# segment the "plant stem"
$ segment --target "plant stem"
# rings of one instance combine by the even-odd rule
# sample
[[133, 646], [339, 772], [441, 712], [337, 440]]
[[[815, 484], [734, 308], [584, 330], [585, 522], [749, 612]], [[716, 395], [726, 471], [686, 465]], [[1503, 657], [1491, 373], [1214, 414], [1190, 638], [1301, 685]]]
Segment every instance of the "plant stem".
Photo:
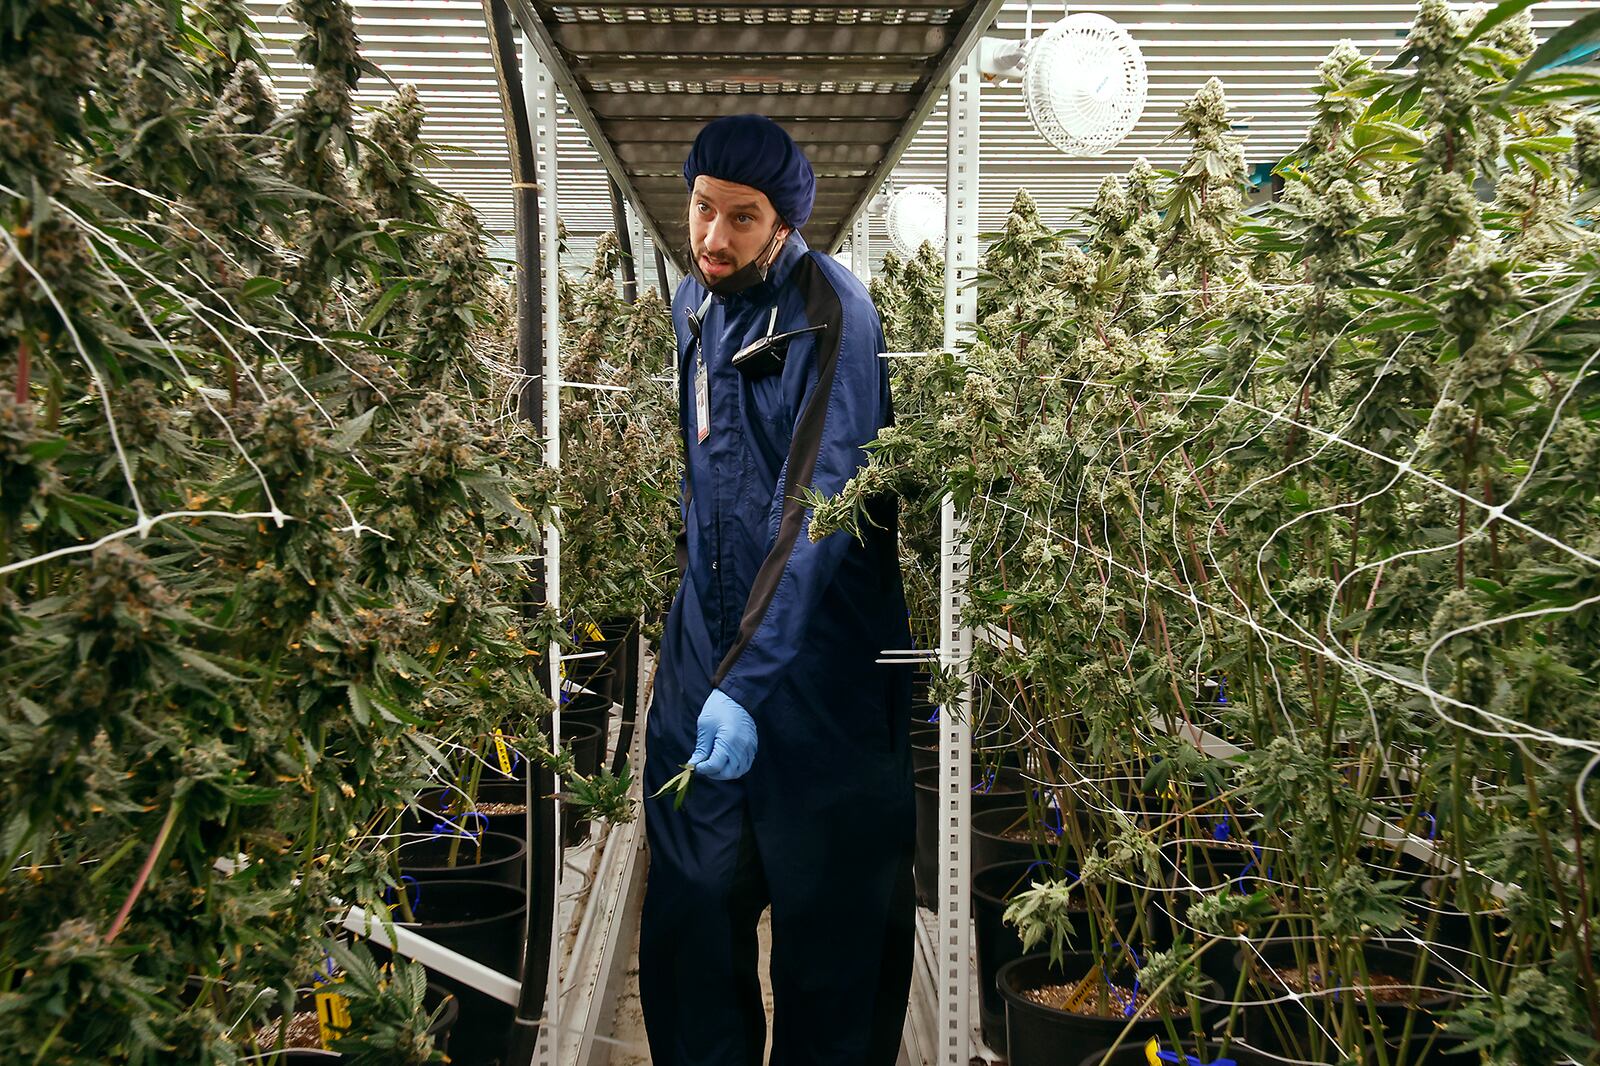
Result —
[[182, 801], [175, 796], [170, 803], [166, 816], [129, 893], [123, 902], [110, 928], [105, 936], [105, 942], [109, 944], [115, 940], [123, 928], [137, 899], [142, 892], [165, 846], [182, 807]]
[[1585, 974], [1585, 995], [1591, 1023], [1591, 1036], [1600, 1037], [1600, 991], [1596, 984], [1596, 976], [1593, 966], [1594, 949], [1589, 910], [1583, 843], [1583, 827], [1578, 811], [1576, 786], [1572, 802], [1568, 805], [1573, 828], [1574, 852], [1576, 859], [1577, 895], [1579, 908], [1577, 919], [1582, 935], [1582, 950], [1578, 952]]
[[20, 406], [28, 403], [30, 392], [30, 370], [32, 339], [29, 333], [23, 332], [19, 338], [17, 377], [15, 384], [15, 402]]

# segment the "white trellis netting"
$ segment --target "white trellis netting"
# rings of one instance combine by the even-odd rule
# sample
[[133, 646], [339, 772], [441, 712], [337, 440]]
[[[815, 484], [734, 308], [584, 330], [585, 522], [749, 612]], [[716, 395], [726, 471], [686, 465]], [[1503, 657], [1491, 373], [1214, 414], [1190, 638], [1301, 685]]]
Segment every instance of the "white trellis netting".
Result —
[[1098, 156], [1116, 145], [1131, 131], [1144, 109], [1147, 90], [1147, 72], [1141, 52], [1131, 37], [1111, 19], [1094, 13], [1077, 13], [1064, 18], [1033, 43], [1028, 50], [1024, 89], [1029, 117], [1042, 136], [1067, 155]]

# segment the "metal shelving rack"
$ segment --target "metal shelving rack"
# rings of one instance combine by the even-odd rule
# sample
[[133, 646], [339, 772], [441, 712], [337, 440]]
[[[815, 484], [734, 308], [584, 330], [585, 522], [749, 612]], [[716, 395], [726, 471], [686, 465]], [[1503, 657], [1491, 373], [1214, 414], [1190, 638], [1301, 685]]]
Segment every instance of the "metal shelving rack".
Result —
[[[940, 717], [939, 850], [940, 862], [936, 982], [939, 997], [938, 1028], [934, 1044], [938, 1066], [967, 1066], [970, 1060], [969, 976], [970, 890], [971, 726], [972, 682], [968, 667], [972, 651], [973, 631], [962, 623], [970, 561], [965, 535], [967, 523], [948, 494], [942, 502], [940, 660], [943, 670], [957, 672], [962, 681], [955, 701], [945, 701]], [[948, 88], [947, 227], [945, 250], [945, 349], [953, 352], [976, 321], [977, 213], [979, 173], [978, 148], [979, 67], [975, 48], [956, 69]]]

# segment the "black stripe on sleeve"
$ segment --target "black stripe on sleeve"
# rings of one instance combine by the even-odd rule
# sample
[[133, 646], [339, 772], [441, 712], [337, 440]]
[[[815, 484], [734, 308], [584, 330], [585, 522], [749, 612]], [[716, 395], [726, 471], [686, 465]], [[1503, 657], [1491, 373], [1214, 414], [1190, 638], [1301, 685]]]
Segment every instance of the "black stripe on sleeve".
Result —
[[804, 314], [807, 325], [825, 325], [822, 335], [826, 340], [818, 347], [817, 385], [795, 425], [788, 454], [782, 513], [776, 541], [756, 574], [741, 621], [737, 638], [712, 677], [712, 687], [718, 687], [755, 635], [767, 613], [803, 525], [805, 506], [800, 497], [812, 484], [842, 340], [843, 310], [839, 296], [810, 255], [797, 266], [795, 279], [805, 298]]

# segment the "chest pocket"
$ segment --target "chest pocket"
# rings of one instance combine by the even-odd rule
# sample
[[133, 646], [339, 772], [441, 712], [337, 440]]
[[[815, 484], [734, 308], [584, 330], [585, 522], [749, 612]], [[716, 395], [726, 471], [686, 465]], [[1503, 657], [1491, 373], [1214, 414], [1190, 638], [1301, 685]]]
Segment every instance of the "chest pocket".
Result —
[[747, 417], [772, 437], [772, 442], [782, 454], [786, 454], [797, 414], [796, 408], [804, 394], [806, 381], [814, 362], [816, 334], [807, 334], [795, 338], [788, 343], [782, 369], [777, 372], [756, 376], [741, 376]]

